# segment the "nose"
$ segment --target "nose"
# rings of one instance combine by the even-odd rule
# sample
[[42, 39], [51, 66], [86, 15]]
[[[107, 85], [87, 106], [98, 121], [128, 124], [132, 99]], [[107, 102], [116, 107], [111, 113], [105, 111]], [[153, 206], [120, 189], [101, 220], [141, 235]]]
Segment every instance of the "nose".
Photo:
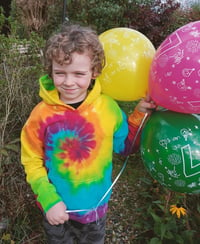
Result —
[[64, 79], [64, 83], [63, 81], [64, 85], [69, 86], [73, 85], [73, 80], [71, 76], [67, 75], [66, 75]]

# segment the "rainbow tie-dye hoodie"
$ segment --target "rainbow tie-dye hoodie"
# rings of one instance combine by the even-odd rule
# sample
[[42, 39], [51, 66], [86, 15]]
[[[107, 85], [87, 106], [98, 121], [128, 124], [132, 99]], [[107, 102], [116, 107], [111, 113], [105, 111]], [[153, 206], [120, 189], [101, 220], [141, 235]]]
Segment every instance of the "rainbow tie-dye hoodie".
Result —
[[22, 130], [21, 137], [21, 155], [22, 163], [25, 169], [27, 180], [36, 196], [38, 202], [43, 211], [46, 212], [59, 201], [63, 201], [66, 205], [68, 210], [79, 210], [81, 211], [69, 213], [71, 219], [84, 223], [92, 222], [99, 218], [103, 217], [106, 213], [111, 191], [104, 197], [104, 195], [111, 185], [112, 167], [112, 156], [113, 152], [125, 154], [128, 152], [131, 142], [144, 115], [136, 110], [131, 115], [128, 120], [125, 114], [114, 100], [108, 96], [101, 93], [101, 88], [97, 79], [95, 85], [81, 105], [76, 109], [71, 106], [64, 104], [59, 98], [59, 94], [55, 88], [52, 80], [47, 75], [40, 78], [40, 94], [42, 101], [34, 108], [29, 117]]

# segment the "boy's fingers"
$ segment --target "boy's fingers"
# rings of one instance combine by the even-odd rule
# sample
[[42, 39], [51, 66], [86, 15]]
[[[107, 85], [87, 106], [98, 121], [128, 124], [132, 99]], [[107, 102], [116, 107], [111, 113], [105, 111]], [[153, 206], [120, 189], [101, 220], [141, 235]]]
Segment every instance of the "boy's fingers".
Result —
[[145, 100], [148, 102], [152, 101], [151, 100], [151, 98], [149, 94], [147, 94]]

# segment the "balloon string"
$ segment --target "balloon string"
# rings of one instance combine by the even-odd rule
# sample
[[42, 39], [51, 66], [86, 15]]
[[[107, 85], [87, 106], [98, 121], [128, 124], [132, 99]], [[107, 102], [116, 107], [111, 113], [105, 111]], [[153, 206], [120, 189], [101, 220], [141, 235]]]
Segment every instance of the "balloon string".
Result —
[[[106, 197], [114, 186], [118, 180], [120, 176], [121, 176], [127, 165], [129, 157], [131, 156], [129, 155], [127, 156], [126, 157], [124, 163], [120, 171], [111, 185], [105, 193], [98, 203], [95, 208], [91, 209], [87, 209], [73, 210], [66, 210], [66, 213], [71, 213], [87, 211], [88, 212], [94, 210], [95, 210], [96, 214], [97, 213], [97, 209], [101, 203]], [[137, 130], [136, 135], [135, 135], [130, 148], [130, 150], [131, 152], [135, 144], [137, 138], [141, 130], [146, 119], [148, 115], [148, 113], [145, 113], [145, 114], [140, 124], [140, 125]]]

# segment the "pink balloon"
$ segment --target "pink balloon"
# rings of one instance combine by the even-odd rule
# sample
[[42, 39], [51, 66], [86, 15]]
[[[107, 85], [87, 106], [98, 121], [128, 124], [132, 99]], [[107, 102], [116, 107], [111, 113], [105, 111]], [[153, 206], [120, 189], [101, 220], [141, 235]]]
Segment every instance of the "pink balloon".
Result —
[[160, 106], [176, 112], [187, 113], [200, 113], [200, 21], [196, 21], [187, 24], [178, 29], [168, 36], [161, 44], [157, 50], [153, 59], [150, 70], [149, 85], [149, 93], [152, 99]]

